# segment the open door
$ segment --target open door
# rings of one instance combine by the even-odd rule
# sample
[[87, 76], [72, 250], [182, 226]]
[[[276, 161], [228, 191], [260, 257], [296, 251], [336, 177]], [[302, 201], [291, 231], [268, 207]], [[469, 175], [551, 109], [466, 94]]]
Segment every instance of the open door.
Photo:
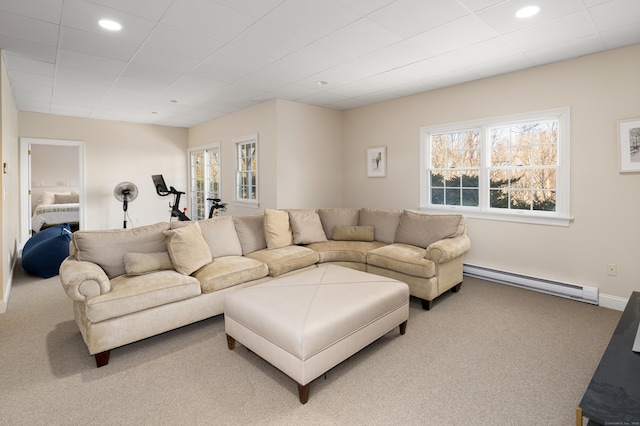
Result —
[[[77, 222], [77, 228], [83, 228], [85, 220], [84, 141], [76, 141], [25, 138], [21, 138], [20, 143], [21, 183], [21, 246], [29, 239], [34, 229], [39, 230], [56, 223]], [[72, 212], [75, 207], [78, 212]], [[34, 209], [39, 205], [38, 211]]]

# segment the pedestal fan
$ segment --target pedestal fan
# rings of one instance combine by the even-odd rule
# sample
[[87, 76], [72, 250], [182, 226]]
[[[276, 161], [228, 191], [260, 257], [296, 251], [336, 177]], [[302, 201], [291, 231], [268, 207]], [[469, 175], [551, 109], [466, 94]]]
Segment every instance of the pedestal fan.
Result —
[[127, 217], [128, 203], [136, 199], [138, 193], [138, 189], [134, 183], [128, 182], [122, 182], [117, 185], [114, 189], [114, 195], [117, 200], [123, 202], [123, 209], [124, 215], [123, 226], [126, 230], [127, 226]]

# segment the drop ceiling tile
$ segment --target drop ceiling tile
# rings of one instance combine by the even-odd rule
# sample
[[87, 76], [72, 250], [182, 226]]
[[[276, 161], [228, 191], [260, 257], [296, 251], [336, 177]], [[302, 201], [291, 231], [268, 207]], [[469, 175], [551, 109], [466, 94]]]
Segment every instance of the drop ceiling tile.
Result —
[[134, 63], [130, 63], [120, 76], [139, 80], [147, 80], [154, 83], [161, 83], [165, 85], [171, 84], [183, 75], [182, 73], [171, 70], [156, 67], [144, 64]]
[[56, 84], [54, 90], [54, 95], [57, 90], [61, 90], [74, 91], [79, 93], [98, 94], [104, 94], [109, 87], [109, 86], [102, 84], [93, 84], [83, 81], [72, 80], [70, 79], [56, 79]]
[[12, 82], [20, 83], [37, 85], [49, 87], [53, 87], [53, 76], [50, 76], [39, 74], [18, 70], [14, 70], [11, 74]]
[[20, 15], [27, 16], [31, 18], [56, 24], [59, 24], [62, 12], [63, 0], [32, 0], [28, 1], [22, 0], [3, 0], [0, 3], [0, 10]]
[[404, 38], [393, 32], [366, 18], [363, 18], [317, 41], [317, 43], [326, 48], [355, 57], [359, 57], [388, 45], [395, 43]]
[[520, 53], [503, 39], [498, 37], [443, 54], [441, 57], [450, 62], [457, 68], [465, 68], [490, 62], [494, 60], [502, 58], [506, 56], [512, 56]]
[[283, 0], [213, 0], [217, 3], [251, 16], [255, 18], [260, 18], [264, 16], [284, 2]]
[[442, 53], [454, 50], [482, 41], [497, 37], [498, 33], [486, 23], [475, 15], [469, 15], [413, 37], [410, 40], [428, 50], [439, 53]]
[[453, 21], [469, 14], [469, 11], [456, 2], [448, 0], [398, 0], [368, 15], [369, 19], [405, 37], [409, 37], [440, 26]]
[[475, 12], [491, 7], [500, 3], [504, 2], [506, 0], [459, 0], [459, 2], [472, 11]]
[[159, 24], [150, 35], [144, 44], [144, 48], [152, 48], [199, 59], [204, 59], [208, 57], [224, 45], [222, 42], [182, 29], [163, 24]]
[[62, 81], [66, 80], [75, 82], [76, 81], [80, 81], [84, 83], [99, 86], [111, 86], [116, 79], [117, 75], [95, 71], [96, 70], [83, 69], [65, 65], [58, 65], [56, 69], [56, 81]]
[[576, 57], [593, 53], [596, 48], [602, 49], [604, 46], [602, 39], [598, 36], [595, 35], [587, 37], [567, 41], [549, 46], [545, 46], [537, 49], [526, 52], [526, 56], [530, 58], [536, 65], [540, 65], [559, 61], [567, 58], [567, 52]]
[[326, 92], [322, 92], [300, 98], [298, 98], [298, 101], [309, 104], [323, 106], [327, 106], [337, 102], [343, 101], [349, 98], [334, 93]]
[[83, 31], [67, 27], [63, 27], [61, 33], [61, 41], [59, 47], [65, 49], [94, 55], [122, 61], [126, 61], [130, 60], [138, 48], [138, 44], [120, 40], [102, 35]]
[[183, 74], [193, 68], [202, 61], [201, 60], [179, 54], [143, 46], [135, 55], [132, 60], [132, 64], [139, 64], [154, 68], [172, 71], [176, 73]]
[[347, 7], [333, 0], [324, 0], [320, 2], [316, 0], [299, 0], [285, 2], [266, 16], [265, 20], [281, 28], [306, 37], [315, 39], [326, 35], [360, 18], [362, 15]]
[[64, 49], [59, 49], [57, 65], [68, 66], [83, 69], [97, 71], [108, 74], [118, 75], [123, 71], [127, 64], [127, 62], [117, 60], [75, 51]]
[[225, 85], [223, 83], [208, 79], [203, 78], [195, 77], [191, 75], [184, 75], [178, 79], [173, 83], [171, 87], [177, 89], [196, 92], [209, 93], [215, 92]]
[[607, 31], [603, 32], [602, 31], [601, 36], [607, 48], [610, 49], [617, 48], [637, 43], [640, 43], [640, 26], [635, 24]]
[[33, 84], [25, 83], [21, 83], [15, 82], [11, 84], [12, 91], [15, 97], [22, 94], [29, 94], [46, 95], [51, 96], [53, 92], [52, 86], [42, 86]]
[[92, 113], [92, 108], [88, 107], [74, 106], [62, 104], [57, 104], [53, 103], [51, 106], [51, 114], [62, 115], [80, 117], [87, 117]]
[[11, 70], [17, 70], [30, 72], [35, 74], [39, 74], [53, 76], [54, 74], [54, 64], [49, 62], [41, 61], [13, 54], [6, 52], [5, 57], [6, 61]]
[[58, 39], [58, 32], [59, 26], [55, 24], [2, 11], [0, 11], [0, 35], [15, 38], [32, 42], [45, 44], [55, 46]]
[[505, 34], [539, 24], [569, 14], [583, 10], [584, 8], [581, 0], [537, 0], [536, 3], [540, 8], [540, 12], [535, 16], [525, 19], [519, 19], [515, 17], [516, 10], [529, 5], [530, 1], [526, 0], [511, 0], [500, 3], [493, 7], [478, 12], [478, 16], [501, 34]]
[[287, 31], [267, 22], [258, 22], [245, 31], [232, 41], [232, 45], [240, 47], [252, 51], [256, 51], [268, 56], [279, 58], [287, 55], [311, 43], [311, 39]]
[[590, 8], [589, 12], [597, 27], [601, 31], [608, 31], [620, 27], [635, 24], [640, 28], [640, 1], [636, 0], [615, 0]]
[[340, 3], [347, 6], [363, 15], [367, 15], [391, 3], [396, 0], [336, 0]]
[[160, 22], [194, 32], [217, 40], [226, 43], [232, 40], [239, 34], [256, 22], [256, 18], [221, 5], [208, 0], [175, 0]]
[[389, 68], [386, 65], [371, 59], [364, 57], [355, 59], [344, 63], [335, 67], [325, 70], [301, 80], [296, 83], [314, 87], [318, 81], [327, 81], [329, 84], [328, 90], [348, 84], [363, 78], [368, 77], [383, 72]]
[[429, 57], [435, 56], [438, 52], [422, 43], [413, 39], [406, 39], [382, 48], [363, 56], [363, 59], [374, 61], [384, 66], [385, 69], [391, 69], [417, 62]]
[[489, 77], [510, 72], [517, 71], [537, 65], [528, 55], [519, 54], [505, 58], [493, 60], [489, 63], [469, 67], [468, 70], [480, 77]]
[[57, 48], [48, 44], [38, 43], [0, 35], [0, 49], [21, 56], [52, 63], [55, 63], [56, 54]]
[[595, 35], [596, 31], [586, 12], [581, 11], [576, 13], [571, 14], [511, 33], [503, 37], [511, 44], [518, 49], [524, 52], [567, 42], [572, 40]]
[[166, 89], [167, 84], [147, 79], [134, 78], [125, 76], [121, 76], [114, 84], [114, 87], [123, 89], [127, 90], [143, 92], [154, 94]]
[[50, 94], [26, 93], [21, 93], [21, 105], [27, 105], [40, 106], [44, 107], [46, 106], [50, 106], [52, 95]]
[[[117, 10], [93, 3], [82, 0], [65, 0], [62, 19], [62, 24], [67, 27], [116, 39], [133, 43], [140, 43], [144, 41], [155, 26], [155, 22], [145, 19]], [[119, 22], [123, 28], [119, 31], [111, 31], [104, 29], [98, 25], [98, 21], [105, 18]]]
[[157, 22], [164, 14], [172, 3], [172, 0], [137, 0], [133, 1], [129, 0], [91, 0], [92, 3], [100, 4], [105, 7], [116, 9], [127, 13], [136, 16], [151, 20]]
[[196, 67], [187, 74], [185, 75], [195, 78], [206, 79], [221, 84], [226, 84], [234, 82], [239, 78], [245, 75], [243, 71], [238, 69], [233, 63], [222, 63], [218, 65], [209, 63], [202, 63]]

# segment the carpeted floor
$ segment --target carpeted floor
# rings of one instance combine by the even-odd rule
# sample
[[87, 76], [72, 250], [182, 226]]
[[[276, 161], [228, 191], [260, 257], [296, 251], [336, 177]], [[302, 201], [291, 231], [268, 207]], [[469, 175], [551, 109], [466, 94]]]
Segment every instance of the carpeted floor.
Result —
[[418, 301], [412, 299], [407, 334], [401, 337], [396, 329], [311, 383], [309, 403], [300, 405], [295, 382], [239, 344], [233, 352], [227, 349], [222, 315], [112, 351], [110, 365], [97, 369], [84, 344], [73, 317], [71, 300], [65, 295], [57, 276], [46, 280], [27, 276], [18, 266], [7, 312], [0, 316], [0, 423], [10, 425], [176, 424], [201, 425], [263, 424], [268, 425], [541, 425], [558, 426], [575, 424], [575, 410], [619, 319], [621, 312], [466, 277], [460, 293], [448, 293], [435, 302], [431, 311], [422, 310]]

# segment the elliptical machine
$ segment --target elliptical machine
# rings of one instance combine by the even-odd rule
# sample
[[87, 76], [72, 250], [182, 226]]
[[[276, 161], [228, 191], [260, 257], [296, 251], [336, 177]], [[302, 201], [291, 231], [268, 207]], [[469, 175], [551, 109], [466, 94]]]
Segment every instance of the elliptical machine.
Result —
[[170, 203], [171, 211], [171, 217], [177, 217], [179, 221], [190, 221], [191, 219], [185, 214], [186, 208], [181, 211], [179, 207], [181, 195], [185, 194], [185, 192], [178, 191], [171, 185], [168, 190], [166, 184], [162, 175], [152, 175], [152, 179], [158, 195], [163, 196], [174, 195], [174, 201], [172, 206]]

